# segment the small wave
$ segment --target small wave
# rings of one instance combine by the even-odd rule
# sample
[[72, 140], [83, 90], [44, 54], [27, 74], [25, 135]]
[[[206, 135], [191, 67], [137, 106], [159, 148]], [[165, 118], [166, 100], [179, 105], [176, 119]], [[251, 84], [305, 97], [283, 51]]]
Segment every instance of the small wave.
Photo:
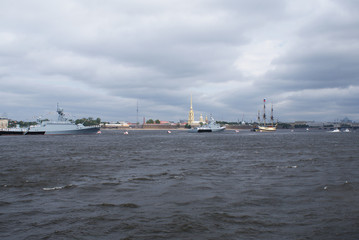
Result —
[[136, 208], [140, 207], [136, 204], [132, 203], [124, 203], [119, 205], [120, 207], [131, 208]]
[[151, 178], [165, 176], [169, 174], [167, 172], [163, 172], [161, 173], [156, 174], [152, 174], [146, 175]]
[[329, 191], [343, 192], [344, 191], [350, 191], [354, 190], [353, 184], [347, 181], [344, 182], [344, 183], [336, 185], [332, 184], [334, 185], [326, 185], [321, 188], [321, 189]]
[[12, 204], [10, 202], [2, 201], [0, 201], [0, 206], [4, 206]]
[[297, 168], [299, 166], [294, 165], [292, 166], [287, 166], [287, 168]]
[[89, 206], [93, 206], [108, 207], [116, 207], [116, 205], [115, 204], [107, 203], [102, 203], [100, 204], [93, 204], [95, 205], [90, 204]]
[[71, 184], [69, 185], [61, 186], [53, 187], [43, 188], [44, 191], [49, 191], [58, 190], [70, 188], [71, 188], [75, 186]]
[[120, 204], [116, 205], [118, 204], [106, 203], [102, 203], [100, 204], [89, 204], [89, 206], [104, 207], [115, 207], [132, 208], [137, 208], [140, 207], [136, 204], [132, 203], [126, 203]]
[[188, 201], [184, 202], [175, 202], [174, 204], [178, 206], [186, 206], [192, 204], [192, 202], [191, 201]]
[[139, 178], [133, 178], [129, 180], [131, 181], [153, 181], [153, 179], [144, 177], [137, 177]]
[[122, 184], [119, 182], [105, 182], [103, 183], [102, 184], [102, 185], [107, 186], [116, 186]]
[[182, 179], [185, 177], [183, 175], [179, 175], [171, 174], [169, 178], [170, 179]]

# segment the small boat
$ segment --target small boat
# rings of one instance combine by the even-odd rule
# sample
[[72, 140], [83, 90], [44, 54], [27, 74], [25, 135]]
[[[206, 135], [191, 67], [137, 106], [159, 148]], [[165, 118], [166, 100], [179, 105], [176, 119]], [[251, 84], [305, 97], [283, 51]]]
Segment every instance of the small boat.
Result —
[[348, 128], [343, 131], [344, 132], [350, 132], [350, 130]]
[[126, 131], [125, 130], [124, 135], [128, 135], [128, 131]]
[[202, 126], [196, 127], [189, 130], [189, 132], [195, 133], [212, 132], [217, 132], [224, 131], [225, 129], [225, 127], [221, 126], [218, 124], [216, 122], [212, 116], [211, 115], [209, 123]]
[[26, 129], [20, 128], [3, 128], [5, 129], [0, 129], [0, 135], [24, 135], [26, 133]]
[[172, 132], [169, 130], [166, 132], [170, 134]]
[[335, 129], [330, 132], [335, 133], [342, 132], [337, 128]]

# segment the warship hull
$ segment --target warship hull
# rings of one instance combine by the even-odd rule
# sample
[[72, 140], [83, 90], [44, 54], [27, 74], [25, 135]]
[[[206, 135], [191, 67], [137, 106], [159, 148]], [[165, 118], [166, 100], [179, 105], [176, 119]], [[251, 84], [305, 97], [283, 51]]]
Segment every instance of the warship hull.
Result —
[[100, 129], [100, 127], [89, 127], [87, 128], [80, 129], [66, 130], [58, 130], [60, 131], [53, 130], [45, 131], [45, 135], [77, 135], [92, 134], [96, 134]]
[[95, 134], [100, 130], [100, 126], [91, 126], [87, 127], [82, 125], [77, 125], [70, 123], [64, 122], [66, 123], [56, 122], [50, 122], [43, 125], [36, 126], [31, 128], [27, 131], [26, 135], [74, 135], [91, 134]]
[[200, 128], [195, 128], [188, 131], [191, 132], [199, 133], [212, 132], [217, 132], [224, 131], [225, 129], [224, 127], [218, 128], [213, 128], [215, 129], [209, 128], [204, 128], [198, 127]]
[[45, 131], [34, 131], [30, 132], [32, 131], [28, 131], [24, 134], [27, 135], [44, 135], [45, 133]]

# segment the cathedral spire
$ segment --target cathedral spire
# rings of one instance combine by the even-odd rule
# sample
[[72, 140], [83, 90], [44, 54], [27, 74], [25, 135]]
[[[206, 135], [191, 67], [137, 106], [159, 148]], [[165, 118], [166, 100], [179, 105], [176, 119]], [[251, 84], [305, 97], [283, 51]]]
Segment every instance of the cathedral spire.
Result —
[[192, 105], [192, 95], [191, 93], [190, 104], [190, 109], [193, 110]]
[[194, 121], [194, 114], [192, 104], [192, 95], [191, 93], [190, 108], [188, 121], [188, 125], [192, 125]]

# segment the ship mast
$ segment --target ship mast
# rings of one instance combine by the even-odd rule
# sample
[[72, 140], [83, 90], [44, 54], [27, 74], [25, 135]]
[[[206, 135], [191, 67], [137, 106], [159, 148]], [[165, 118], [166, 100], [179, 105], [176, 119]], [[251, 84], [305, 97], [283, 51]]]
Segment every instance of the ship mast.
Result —
[[139, 126], [138, 115], [139, 110], [138, 112], [138, 101], [137, 99], [137, 103], [136, 116], [136, 128], [140, 127]]
[[265, 105], [266, 99], [264, 99], [263, 102], [264, 102], [263, 111], [263, 123], [265, 127], [266, 125], [266, 114]]
[[274, 126], [274, 122], [273, 113], [273, 104], [271, 104], [271, 120], [272, 126]]

